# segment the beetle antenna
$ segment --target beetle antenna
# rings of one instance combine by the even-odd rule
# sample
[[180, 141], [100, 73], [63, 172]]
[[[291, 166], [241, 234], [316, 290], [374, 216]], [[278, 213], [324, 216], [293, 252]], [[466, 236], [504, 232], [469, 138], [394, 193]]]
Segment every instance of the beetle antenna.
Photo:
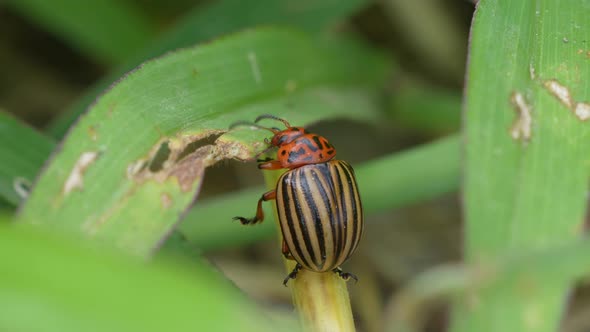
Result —
[[270, 146], [266, 148], [262, 151], [256, 154], [255, 156], [257, 159], [261, 156], [267, 153], [274, 148], [276, 147], [274, 146], [270, 145], [272, 146]]
[[270, 131], [274, 134], [276, 134], [279, 130], [276, 128], [270, 128], [261, 126], [255, 123], [244, 121], [239, 121], [230, 125], [229, 128], [230, 130], [240, 126], [246, 126], [257, 129], [261, 129]]
[[276, 120], [281, 122], [288, 128], [292, 127], [291, 126], [286, 120], [282, 119], [270, 114], [264, 114], [259, 116], [255, 119], [254, 123], [258, 123], [260, 120], [267, 119], [271, 119]]

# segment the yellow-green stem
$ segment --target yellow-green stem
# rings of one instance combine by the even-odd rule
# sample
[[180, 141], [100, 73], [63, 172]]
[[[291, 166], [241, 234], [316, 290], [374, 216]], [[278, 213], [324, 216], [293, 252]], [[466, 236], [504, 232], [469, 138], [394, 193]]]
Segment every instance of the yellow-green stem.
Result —
[[[339, 331], [344, 332], [355, 331], [354, 321], [353, 319], [346, 282], [334, 273], [317, 273], [303, 269], [299, 271], [295, 280], [290, 280], [288, 285], [292, 293], [294, 305], [306, 330], [316, 332], [328, 332]], [[279, 177], [282, 172], [269, 172], [264, 172], [266, 185], [269, 190], [275, 188]], [[285, 264], [287, 269], [287, 273], [291, 272], [295, 266], [295, 261], [285, 259]], [[282, 243], [282, 233], [278, 231], [279, 243]], [[274, 210], [275, 220], [278, 224], [278, 218], [276, 208]]]

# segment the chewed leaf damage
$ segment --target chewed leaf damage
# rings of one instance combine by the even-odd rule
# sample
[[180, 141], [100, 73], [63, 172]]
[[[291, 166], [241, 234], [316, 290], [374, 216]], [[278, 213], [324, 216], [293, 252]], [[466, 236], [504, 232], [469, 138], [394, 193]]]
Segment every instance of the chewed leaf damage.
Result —
[[561, 84], [557, 80], [553, 79], [551, 80], [545, 81], [544, 85], [547, 90], [554, 96], [563, 104], [567, 107], [571, 109], [573, 102], [569, 89]]
[[579, 102], [578, 104], [577, 102], [574, 111], [574, 113], [580, 120], [585, 121], [589, 119], [590, 119], [590, 104], [586, 103]]
[[513, 139], [517, 140], [521, 140], [526, 142], [530, 140], [532, 133], [532, 107], [528, 105], [522, 93], [518, 92], [514, 92], [511, 96], [510, 100], [517, 114], [516, 118], [513, 123], [510, 130], [510, 134]]
[[205, 168], [225, 159], [248, 159], [249, 147], [238, 141], [218, 140], [226, 131], [220, 130], [212, 130], [198, 135], [190, 135], [179, 137], [161, 139], [151, 150], [147, 157], [134, 161], [127, 166], [127, 177], [139, 183], [149, 180], [154, 180], [162, 183], [172, 178], [176, 180], [182, 191], [187, 192], [191, 190], [195, 182], [203, 176]]
[[590, 104], [586, 102], [575, 101], [569, 89], [565, 86], [561, 84], [555, 79], [551, 79], [544, 82], [544, 87], [565, 106], [580, 120], [583, 121], [590, 119]]
[[67, 179], [64, 184], [63, 191], [64, 195], [67, 195], [75, 189], [79, 190], [83, 189], [84, 179], [84, 174], [91, 164], [95, 162], [98, 157], [100, 153], [97, 151], [89, 151], [81, 154], [70, 173]]

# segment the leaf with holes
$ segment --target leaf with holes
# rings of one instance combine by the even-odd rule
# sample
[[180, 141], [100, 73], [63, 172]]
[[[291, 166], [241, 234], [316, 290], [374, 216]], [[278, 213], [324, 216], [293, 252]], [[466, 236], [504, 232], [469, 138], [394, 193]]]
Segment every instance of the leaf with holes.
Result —
[[[466, 215], [466, 258], [472, 260], [513, 252], [520, 252], [567, 243], [582, 235], [587, 201], [590, 154], [590, 128], [589, 117], [590, 85], [586, 82], [590, 74], [588, 37], [590, 33], [587, 16], [590, 9], [590, 1], [568, 0], [507, 1], [481, 0], [478, 5], [472, 31], [468, 80], [466, 91], [466, 174], [464, 191]], [[554, 331], [558, 326], [569, 284], [558, 279], [548, 284], [542, 276], [516, 280], [518, 284], [499, 286], [487, 292], [470, 294], [457, 308], [454, 331]]]
[[204, 45], [175, 52], [144, 64], [112, 86], [74, 127], [36, 185], [20, 216], [23, 221], [82, 231], [86, 234], [143, 256], [147, 255], [164, 239], [197, 195], [205, 168], [225, 159], [248, 159], [263, 147], [264, 132], [248, 130], [236, 130], [226, 134], [227, 129], [233, 122], [252, 119], [261, 113], [270, 113], [286, 118], [296, 125], [304, 125], [316, 120], [337, 117], [356, 119], [374, 119], [378, 105], [375, 94], [387, 71], [387, 65], [381, 56], [351, 41], [314, 40], [301, 32], [270, 28], [244, 32]]

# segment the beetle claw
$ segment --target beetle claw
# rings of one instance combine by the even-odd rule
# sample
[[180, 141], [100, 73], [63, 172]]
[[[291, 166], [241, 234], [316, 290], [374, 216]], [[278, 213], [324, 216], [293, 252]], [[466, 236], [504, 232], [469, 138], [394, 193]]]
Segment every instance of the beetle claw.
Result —
[[295, 279], [299, 271], [302, 267], [298, 262], [295, 267], [292, 271], [292, 272], [288, 274], [288, 276], [284, 279], [283, 284], [286, 287], [289, 280], [291, 279]]
[[355, 283], [359, 281], [358, 280], [357, 276], [351, 273], [345, 272], [343, 272], [341, 268], [336, 268], [332, 270], [340, 277], [344, 280], [347, 281], [352, 278], [355, 282]]
[[246, 218], [238, 216], [231, 218], [234, 220], [238, 220], [240, 221], [242, 225], [254, 224], [258, 221], [257, 218]]

